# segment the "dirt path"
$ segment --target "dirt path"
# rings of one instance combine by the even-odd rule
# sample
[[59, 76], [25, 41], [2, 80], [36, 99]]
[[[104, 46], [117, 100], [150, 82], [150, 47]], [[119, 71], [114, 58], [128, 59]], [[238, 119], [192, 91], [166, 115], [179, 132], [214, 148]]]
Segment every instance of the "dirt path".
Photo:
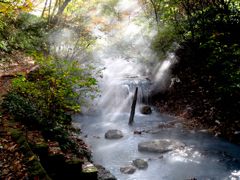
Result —
[[[11, 57], [11, 61], [3, 62], [0, 63], [0, 100], [3, 99], [4, 94], [6, 94], [10, 87], [11, 81], [13, 79], [17, 76], [16, 75], [24, 73], [26, 74], [37, 67], [38, 66], [34, 64], [35, 62], [32, 58], [23, 54], [20, 54], [17, 56], [12, 55]], [[19, 60], [20, 59], [22, 60]]]

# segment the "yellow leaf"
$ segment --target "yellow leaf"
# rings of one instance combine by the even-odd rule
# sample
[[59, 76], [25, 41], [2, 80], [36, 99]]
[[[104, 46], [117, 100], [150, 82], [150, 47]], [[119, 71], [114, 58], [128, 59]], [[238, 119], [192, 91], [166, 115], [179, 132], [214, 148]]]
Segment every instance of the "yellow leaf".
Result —
[[33, 160], [35, 156], [31, 156], [33, 157], [29, 158], [29, 161], [32, 161]]

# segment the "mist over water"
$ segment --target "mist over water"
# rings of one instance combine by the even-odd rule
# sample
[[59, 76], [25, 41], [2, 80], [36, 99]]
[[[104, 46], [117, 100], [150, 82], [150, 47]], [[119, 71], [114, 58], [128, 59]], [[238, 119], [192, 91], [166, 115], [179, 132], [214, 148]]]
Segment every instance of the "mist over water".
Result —
[[[108, 169], [120, 180], [185, 180], [188, 178], [195, 178], [199, 180], [240, 180], [239, 161], [235, 160], [240, 158], [240, 147], [222, 139], [210, 136], [204, 133], [186, 132], [179, 128], [164, 129], [155, 133], [143, 133], [139, 135], [132, 134], [135, 130], [140, 131], [154, 129], [159, 122], [175, 121], [176, 119], [164, 116], [155, 111], [150, 115], [144, 115], [140, 113], [140, 107], [146, 104], [150, 104], [149, 98], [150, 94], [163, 91], [169, 87], [172, 77], [171, 72], [171, 68], [177, 61], [174, 53], [168, 53], [165, 59], [159, 60], [157, 55], [152, 49], [151, 43], [157, 32], [154, 28], [148, 29], [148, 18], [142, 18], [138, 19], [142, 10], [138, 1], [134, 1], [123, 0], [118, 3], [115, 8], [119, 14], [126, 12], [123, 18], [109, 15], [105, 15], [99, 10], [93, 14], [89, 13], [89, 16], [101, 17], [101, 23], [97, 23], [91, 30], [92, 35], [97, 38], [97, 42], [94, 46], [91, 55], [87, 53], [78, 57], [80, 62], [84, 64], [90, 64], [102, 70], [101, 76], [96, 77], [98, 81], [98, 86], [101, 93], [93, 101], [89, 101], [90, 107], [82, 107], [83, 115], [73, 118], [78, 122], [82, 124], [82, 129], [83, 133], [81, 137], [92, 146], [94, 163], [102, 165]], [[175, 150], [168, 153], [151, 153], [139, 152], [137, 147], [139, 142], [155, 139], [165, 139], [163, 138], [180, 140], [187, 145], [185, 148]], [[63, 37], [56, 40], [58, 33], [52, 35], [53, 50], [61, 57], [71, 57], [71, 52], [72, 44], [65, 40], [73, 38], [73, 34], [68, 29], [64, 29]], [[148, 160], [149, 165], [147, 170], [137, 170], [133, 175], [127, 175], [120, 172], [120, 167], [130, 166], [133, 160], [139, 158]], [[133, 98], [136, 87], [138, 87], [138, 95], [136, 111], [133, 126], [128, 126], [128, 122]], [[119, 129], [124, 133], [124, 137], [116, 140], [109, 140], [104, 138], [104, 133], [110, 129]], [[106, 30], [107, 26], [114, 27]], [[156, 160], [150, 162], [149, 158]], [[157, 158], [163, 154], [163, 158]]]
[[149, 19], [144, 17], [142, 13], [143, 10], [137, 0], [127, 1], [129, 0], [122, 0], [112, 9], [118, 13], [116, 14], [105, 14], [101, 8], [87, 15], [92, 16], [94, 26], [91, 26], [91, 32], [87, 32], [96, 39], [95, 45], [92, 44], [93, 49], [91, 52], [83, 53], [84, 48], [78, 52], [74, 52], [76, 44], [73, 44], [75, 36], [74, 32], [70, 29], [66, 28], [57, 31], [52, 34], [49, 39], [52, 49], [51, 53], [58, 57], [72, 61], [77, 58], [81, 64], [86, 65], [90, 64], [98, 69], [102, 69], [102, 75], [97, 77], [101, 97], [96, 98], [95, 101], [89, 101], [89, 103], [94, 106], [90, 108], [82, 108], [85, 113], [84, 109], [99, 108], [104, 107], [104, 113], [109, 112], [129, 112], [132, 99], [137, 86], [139, 89], [137, 106], [141, 105], [142, 103], [149, 104], [149, 95], [153, 92], [158, 92], [167, 88], [168, 88], [171, 77], [171, 75], [169, 67], [175, 63], [175, 57], [173, 53], [169, 53], [166, 59], [160, 60], [158, 58], [158, 54], [152, 50], [152, 42], [157, 32], [153, 25], [149, 29]]
[[[101, 78], [98, 78], [99, 89], [103, 92], [99, 94], [102, 96], [96, 99], [92, 104], [96, 104], [101, 110], [103, 114], [110, 113], [126, 112], [129, 113], [131, 108], [132, 101], [136, 87], [138, 87], [138, 95], [136, 112], [139, 112], [139, 108], [144, 104], [150, 104], [149, 97], [152, 92], [159, 92], [168, 88], [171, 77], [170, 67], [177, 61], [173, 53], [169, 53], [166, 59], [160, 60], [158, 59], [158, 55], [152, 50], [152, 46], [151, 44], [157, 32], [154, 27], [148, 28], [149, 23], [147, 18], [140, 17], [142, 9], [141, 8], [138, 1], [131, 1], [123, 0], [118, 3], [115, 8], [120, 14], [123, 13], [127, 15], [119, 20], [111, 16], [104, 16], [105, 22], [115, 27], [109, 31], [103, 31], [105, 26], [99, 24], [92, 28], [92, 33], [96, 36], [100, 37], [93, 55], [95, 64], [103, 69]], [[100, 11], [95, 14], [96, 16], [100, 15]]]
[[[129, 113], [108, 113], [101, 116], [85, 116], [75, 117], [75, 120], [81, 123], [83, 133], [81, 136], [84, 140], [92, 146], [93, 154], [93, 162], [104, 166], [114, 174], [118, 180], [145, 180], [149, 179], [156, 180], [185, 180], [189, 178], [195, 178], [198, 180], [239, 180], [239, 162], [240, 154], [239, 156], [240, 147], [220, 138], [213, 137], [205, 133], [195, 132], [197, 133], [184, 131], [180, 128], [163, 129], [155, 133], [132, 134], [135, 130], [139, 131], [153, 129], [160, 122], [176, 121], [177, 119], [161, 115], [157, 112], [153, 111], [152, 115], [143, 115], [137, 112], [135, 115], [134, 123], [131, 127], [128, 124]], [[166, 153], [161, 153], [143, 152], [138, 150], [138, 143], [154, 139], [174, 139], [179, 140], [186, 144], [186, 148], [179, 148]], [[137, 170], [134, 174], [128, 175], [120, 172], [121, 167], [131, 166], [133, 160], [138, 159], [139, 158], [148, 161], [149, 165], [146, 170]], [[104, 138], [104, 134], [110, 129], [116, 129], [121, 130], [124, 134], [124, 138], [110, 140]]]

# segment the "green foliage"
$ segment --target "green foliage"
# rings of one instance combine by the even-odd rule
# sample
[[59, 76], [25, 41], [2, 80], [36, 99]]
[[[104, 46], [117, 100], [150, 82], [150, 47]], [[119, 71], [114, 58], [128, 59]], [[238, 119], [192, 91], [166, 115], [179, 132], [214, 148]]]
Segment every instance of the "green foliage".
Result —
[[54, 134], [53, 138], [59, 141], [65, 149], [74, 143], [69, 136], [69, 131], [62, 125], [71, 123], [72, 119], [66, 114], [66, 110], [71, 111], [80, 112], [80, 104], [85, 103], [83, 99], [86, 95], [94, 99], [94, 94], [91, 94], [91, 92], [95, 93], [98, 90], [93, 86], [97, 85], [97, 80], [85, 71], [90, 71], [94, 68], [90, 67], [82, 67], [76, 62], [71, 63], [57, 59], [51, 58], [45, 59], [41, 56], [37, 56], [36, 52], [31, 52], [31, 55], [34, 55], [39, 64], [40, 68], [28, 74], [28, 76], [23, 75], [17, 78], [13, 79], [10, 92], [4, 100], [3, 105], [4, 112], [10, 113], [18, 120], [27, 125], [33, 125], [48, 134]]
[[175, 51], [177, 47], [177, 44], [181, 42], [181, 37], [179, 31], [180, 31], [178, 23], [176, 23], [176, 14], [177, 7], [173, 0], [149, 0], [145, 1], [139, 0], [139, 2], [144, 10], [143, 12], [144, 18], [148, 18], [149, 24], [148, 28], [152, 29], [154, 28], [157, 32], [157, 33], [152, 44], [153, 48], [158, 54], [160, 59], [164, 59], [166, 52], [171, 51]]
[[[88, 92], [95, 91], [93, 86], [96, 85], [96, 79], [92, 78], [89, 73], [84, 72], [89, 69], [83, 69], [83, 67], [79, 66], [77, 62], [69, 63], [66, 61], [57, 60], [52, 58], [44, 59], [40, 57], [38, 60], [42, 69], [37, 70], [26, 77], [20, 77], [13, 80], [12, 85], [12, 93], [21, 95], [23, 97], [27, 98], [34, 104], [36, 104], [42, 113], [42, 115], [49, 120], [54, 121], [59, 123], [63, 123], [65, 118], [65, 110], [70, 109], [74, 111], [80, 111], [80, 105], [77, 103], [77, 99], [84, 104], [83, 97]], [[75, 91], [75, 88], [79, 89], [79, 91]]]
[[176, 44], [180, 42], [180, 40], [181, 40], [179, 35], [173, 25], [168, 24], [170, 25], [163, 25], [160, 27], [159, 27], [160, 29], [152, 44], [155, 51], [162, 55], [166, 55], [164, 54], [168, 51], [172, 52], [176, 50]]
[[14, 116], [17, 121], [20, 120], [25, 124], [30, 126], [31, 125], [39, 125], [40, 121], [38, 108], [34, 105], [29, 103], [28, 99], [21, 96], [17, 94], [8, 94], [2, 103], [2, 105], [3, 109], [9, 113], [14, 115]]
[[37, 50], [39, 51], [45, 48], [46, 45], [44, 43], [42, 38], [44, 34], [43, 30], [42, 23], [34, 25], [30, 25], [31, 21], [31, 20], [35, 20], [37, 18], [35, 16], [25, 12], [21, 12], [20, 14], [14, 13], [4, 14], [0, 14], [0, 49], [1, 55], [5, 57], [8, 54], [14, 54], [14, 52], [19, 51], [26, 52], [30, 50]]
[[239, 11], [239, 3], [236, 1], [217, 1], [205, 0], [207, 1], [195, 0], [186, 1], [184, 0], [167, 1], [157, 0], [151, 0], [152, 8], [148, 8], [148, 12], [153, 12], [155, 20], [159, 26], [157, 35], [152, 45], [157, 52], [160, 52], [160, 55], [168, 51], [174, 51], [172, 44], [175, 42], [180, 44], [181, 48], [180, 51], [185, 53], [180, 66], [187, 68], [190, 67], [200, 76], [208, 76], [211, 80], [210, 91], [214, 93], [214, 98], [221, 100], [221, 102], [229, 105], [229, 107], [240, 107], [239, 91], [240, 83], [240, 63], [239, 59], [240, 49], [240, 26], [239, 22], [240, 18]]
[[222, 33], [214, 33], [204, 44], [200, 45], [201, 49], [205, 50], [205, 52], [210, 54], [206, 59], [206, 64], [205, 68], [209, 75], [214, 76], [218, 80], [214, 87], [214, 90], [219, 97], [220, 94], [223, 100], [233, 104], [231, 105], [239, 105], [240, 97], [239, 91], [240, 85], [240, 73], [239, 64], [240, 66], [239, 58], [240, 52], [239, 50], [240, 46], [239, 39], [234, 43], [229, 41], [229, 35]]
[[108, 0], [110, 1], [106, 1], [102, 3], [101, 12], [103, 14], [107, 16], [112, 16], [116, 15], [114, 16], [119, 16], [118, 12], [119, 10], [117, 12], [116, 7], [116, 6], [119, 2], [119, 0]]
[[193, 44], [187, 48], [199, 56], [191, 59], [191, 64], [194, 65], [204, 73], [204, 74], [212, 79], [211, 90], [214, 92], [215, 98], [219, 99], [230, 107], [240, 106], [239, 85], [240, 75], [239, 67], [240, 63], [239, 59], [240, 35], [239, 33], [240, 29], [239, 18], [240, 20], [239, 9], [234, 3], [228, 3], [231, 1], [215, 1], [215, 3], [208, 1], [200, 1], [196, 0], [193, 4], [187, 1], [182, 2], [177, 5], [185, 11], [185, 19], [182, 17], [176, 21], [183, 31], [182, 34], [184, 39], [183, 44]]

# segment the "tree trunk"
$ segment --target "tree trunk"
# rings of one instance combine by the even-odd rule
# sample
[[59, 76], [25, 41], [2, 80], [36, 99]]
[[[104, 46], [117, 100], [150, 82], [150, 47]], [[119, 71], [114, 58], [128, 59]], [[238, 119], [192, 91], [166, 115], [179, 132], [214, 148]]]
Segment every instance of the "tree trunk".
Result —
[[131, 112], [129, 120], [129, 125], [133, 125], [132, 124], [134, 120], [134, 117], [136, 104], [138, 91], [138, 87], [136, 87], [136, 88], [133, 101], [131, 109]]
[[44, 8], [42, 12], [41, 18], [42, 17], [43, 19], [45, 11], [48, 1], [49, 0], [46, 0]]
[[58, 20], [59, 18], [62, 14], [64, 10], [68, 4], [71, 0], [65, 0], [62, 6], [59, 8], [57, 13], [51, 22], [51, 25], [54, 26], [58, 23]]
[[52, 12], [50, 20], [50, 22], [53, 18], [55, 11], [58, 7], [57, 8], [58, 4], [59, 2], [60, 4], [59, 0], [56, 0], [55, 5]]
[[49, 8], [48, 19], [48, 25], [50, 23], [51, 15], [51, 8], [52, 0], [50, 0], [49, 4]]

